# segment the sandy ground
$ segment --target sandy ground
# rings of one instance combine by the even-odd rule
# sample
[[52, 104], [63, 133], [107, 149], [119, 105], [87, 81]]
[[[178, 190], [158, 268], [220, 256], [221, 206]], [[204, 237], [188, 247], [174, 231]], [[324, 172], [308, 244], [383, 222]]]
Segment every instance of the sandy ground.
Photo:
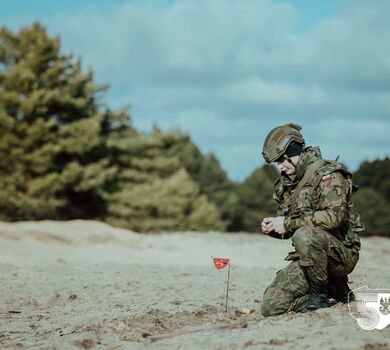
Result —
[[[76, 221], [64, 222], [42, 221], [43, 222], [0, 223], [0, 349], [253, 349], [390, 349], [390, 326], [381, 331], [364, 331], [349, 314], [347, 305], [340, 304], [308, 314], [293, 313], [264, 319], [260, 314], [261, 297], [265, 288], [272, 280], [276, 272], [287, 263], [282, 259], [291, 248], [291, 241], [280, 241], [262, 235], [209, 233], [182, 233], [151, 235], [142, 235], [93, 221]], [[390, 288], [390, 240], [382, 238], [364, 239], [361, 259], [351, 278], [353, 289], [366, 285], [372, 288]], [[216, 271], [211, 262], [211, 256], [230, 257], [232, 262], [229, 308], [228, 313], [224, 312], [227, 269]], [[255, 312], [248, 315], [239, 313], [240, 308], [255, 308]], [[167, 340], [155, 337], [169, 333]]]

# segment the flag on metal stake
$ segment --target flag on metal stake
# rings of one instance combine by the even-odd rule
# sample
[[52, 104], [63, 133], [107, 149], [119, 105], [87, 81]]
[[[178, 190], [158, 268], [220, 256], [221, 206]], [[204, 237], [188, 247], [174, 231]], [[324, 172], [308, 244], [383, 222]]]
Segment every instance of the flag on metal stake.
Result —
[[228, 304], [229, 282], [230, 284], [230, 259], [226, 258], [216, 258], [212, 257], [212, 258], [215, 268], [219, 270], [224, 268], [229, 265], [228, 272], [227, 288], [226, 293], [226, 299], [225, 312], [227, 312]]

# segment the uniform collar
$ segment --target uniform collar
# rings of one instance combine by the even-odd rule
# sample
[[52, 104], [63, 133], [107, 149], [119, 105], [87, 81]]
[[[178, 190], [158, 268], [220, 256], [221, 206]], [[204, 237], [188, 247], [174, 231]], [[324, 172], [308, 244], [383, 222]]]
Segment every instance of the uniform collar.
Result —
[[296, 167], [296, 171], [293, 175], [289, 176], [286, 175], [282, 175], [284, 186], [295, 186], [304, 175], [309, 165], [318, 159], [322, 159], [321, 152], [318, 146], [307, 146], [302, 152], [298, 160]]
[[304, 149], [299, 158], [296, 167], [296, 173], [294, 174], [297, 180], [300, 180], [304, 175], [309, 165], [319, 159], [322, 159], [321, 152], [318, 146], [309, 146]]

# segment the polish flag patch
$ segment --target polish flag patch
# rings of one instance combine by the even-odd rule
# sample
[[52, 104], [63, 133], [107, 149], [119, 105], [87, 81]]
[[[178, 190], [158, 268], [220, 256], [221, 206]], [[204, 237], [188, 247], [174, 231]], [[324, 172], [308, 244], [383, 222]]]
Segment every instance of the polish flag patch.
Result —
[[327, 175], [322, 177], [322, 181], [321, 179], [322, 182], [330, 180], [332, 178], [331, 174], [329, 174]]

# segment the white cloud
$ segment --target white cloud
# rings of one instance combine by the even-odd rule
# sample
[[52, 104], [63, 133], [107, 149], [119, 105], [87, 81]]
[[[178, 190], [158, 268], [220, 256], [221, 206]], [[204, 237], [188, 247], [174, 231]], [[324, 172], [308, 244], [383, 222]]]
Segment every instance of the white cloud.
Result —
[[266, 0], [202, 0], [171, 1], [131, 1], [125, 4], [113, 5], [113, 10], [106, 13], [78, 13], [74, 15], [58, 15], [44, 21], [51, 33], [61, 35], [65, 50], [73, 52], [94, 68], [98, 81], [109, 83], [112, 88], [108, 94], [108, 102], [117, 107], [132, 103], [136, 125], [146, 129], [156, 123], [163, 128], [178, 126], [190, 133], [203, 150], [214, 151], [230, 174], [236, 178], [243, 178], [259, 163], [259, 145], [269, 129], [279, 123], [295, 121], [302, 124], [312, 142], [328, 149], [331, 156], [337, 151], [353, 169], [364, 159], [388, 155], [389, 146], [390, 96], [390, 27], [388, 19], [390, 15], [390, 1], [343, 1], [333, 15], [303, 33], [298, 31], [298, 14], [291, 4]]

